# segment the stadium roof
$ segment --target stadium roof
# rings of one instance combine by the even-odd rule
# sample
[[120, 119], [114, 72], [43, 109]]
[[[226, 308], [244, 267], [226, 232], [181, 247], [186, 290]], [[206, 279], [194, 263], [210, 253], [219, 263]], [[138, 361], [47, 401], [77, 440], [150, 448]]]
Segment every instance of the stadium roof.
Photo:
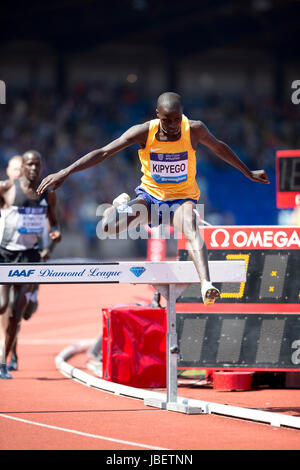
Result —
[[26, 2], [12, 2], [8, 0], [0, 3], [0, 43], [29, 40], [46, 42], [55, 49], [68, 53], [86, 50], [100, 44], [125, 43], [131, 45], [157, 46], [167, 49], [168, 53], [177, 57], [191, 53], [206, 51], [211, 48], [223, 46], [233, 47], [237, 45], [247, 48], [262, 48], [286, 59], [297, 57], [300, 28], [299, 16], [300, 4], [295, 0], [252, 0], [248, 1], [226, 0], [161, 0], [55, 0], [44, 2], [27, 0]]

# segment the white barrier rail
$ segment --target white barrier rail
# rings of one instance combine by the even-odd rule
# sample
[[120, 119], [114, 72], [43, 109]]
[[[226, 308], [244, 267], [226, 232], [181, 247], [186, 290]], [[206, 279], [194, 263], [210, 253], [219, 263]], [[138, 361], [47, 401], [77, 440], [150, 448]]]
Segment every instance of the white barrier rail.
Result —
[[[75, 355], [86, 351], [91, 344], [91, 340], [86, 340], [65, 348], [56, 356], [55, 361], [57, 369], [65, 376], [87, 386], [114, 394], [137, 399], [143, 399], [145, 404], [150, 404], [151, 402], [166, 403], [166, 394], [128, 386], [108, 381], [90, 374], [69, 364], [67, 361]], [[191, 410], [194, 415], [196, 409], [198, 414], [214, 414], [244, 419], [271, 425], [278, 427], [283, 426], [293, 428], [300, 429], [300, 418], [296, 416], [287, 415], [283, 413], [270, 412], [262, 410], [252, 409], [205, 401], [185, 398], [179, 396], [177, 399], [177, 406], [180, 405], [187, 410]]]
[[[123, 283], [146, 284], [172, 284], [199, 283], [199, 278], [194, 265], [193, 261], [176, 261], [154, 262], [128, 262], [77, 264], [71, 263], [67, 264], [49, 263], [0, 264], [0, 284], [33, 283], [46, 284], [59, 283]], [[209, 261], [209, 269], [212, 282], [242, 282], [246, 280], [246, 266], [244, 260], [226, 260], [222, 261]]]
[[[177, 395], [177, 367], [179, 351], [176, 328], [176, 300], [184, 290], [192, 283], [199, 283], [199, 278], [193, 262], [185, 261], [176, 261], [154, 262], [127, 262], [79, 264], [40, 263], [12, 264], [0, 264], [0, 284], [38, 283], [36, 284], [106, 283], [152, 284], [165, 298], [167, 302], [167, 355], [166, 359], [167, 373], [167, 400], [163, 401], [150, 398], [144, 402], [148, 405], [191, 414], [203, 412], [197, 407], [193, 407], [178, 402]], [[244, 260], [227, 260], [225, 261], [209, 261], [209, 269], [212, 282], [231, 282], [238, 283], [246, 281], [246, 264]]]

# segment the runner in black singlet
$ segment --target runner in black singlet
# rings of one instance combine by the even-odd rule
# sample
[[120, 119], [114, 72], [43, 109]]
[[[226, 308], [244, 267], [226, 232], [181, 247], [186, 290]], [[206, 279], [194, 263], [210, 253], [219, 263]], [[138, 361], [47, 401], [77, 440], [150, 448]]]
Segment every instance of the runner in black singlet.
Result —
[[[48, 219], [50, 230], [49, 235], [53, 243], [60, 242], [61, 236], [56, 215], [57, 200], [54, 191], [48, 191], [41, 196], [37, 196], [36, 189], [39, 183], [42, 166], [42, 157], [37, 151], [28, 151], [23, 155], [22, 176], [14, 181], [8, 180], [0, 182], [0, 195], [3, 199], [4, 203], [1, 213], [0, 225], [2, 234], [0, 245], [0, 263], [37, 263], [41, 261], [39, 241]], [[35, 288], [34, 284], [1, 285], [1, 297], [0, 315], [7, 320], [2, 323], [2, 334], [5, 338], [5, 354], [2, 354], [2, 364], [0, 368], [0, 378], [11, 378], [6, 366], [6, 359], [13, 345], [24, 314], [29, 312], [35, 302], [33, 296]]]

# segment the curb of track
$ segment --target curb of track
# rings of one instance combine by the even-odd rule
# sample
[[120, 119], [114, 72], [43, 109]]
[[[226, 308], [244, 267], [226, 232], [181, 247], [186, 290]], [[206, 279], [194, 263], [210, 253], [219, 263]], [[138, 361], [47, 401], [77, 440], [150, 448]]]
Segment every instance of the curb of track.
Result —
[[[166, 393], [161, 393], [150, 390], [136, 388], [108, 381], [90, 374], [71, 365], [67, 362], [71, 357], [86, 351], [95, 340], [84, 340], [62, 350], [55, 358], [56, 367], [63, 375], [87, 386], [118, 395], [143, 400], [151, 400], [166, 401]], [[178, 397], [178, 403], [187, 406], [198, 408], [202, 414], [213, 414], [249, 420], [267, 424], [277, 427], [281, 426], [300, 429], [300, 418], [298, 417], [277, 413], [222, 404]]]

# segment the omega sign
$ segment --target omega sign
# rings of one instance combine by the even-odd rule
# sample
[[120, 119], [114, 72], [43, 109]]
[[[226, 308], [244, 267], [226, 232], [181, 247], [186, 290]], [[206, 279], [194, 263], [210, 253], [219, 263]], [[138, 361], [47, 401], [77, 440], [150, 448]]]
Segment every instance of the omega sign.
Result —
[[241, 226], [237, 227], [225, 226], [216, 228], [206, 227], [204, 229], [204, 237], [208, 249], [222, 249], [220, 248], [232, 249], [300, 249], [300, 227], [272, 226], [259, 227], [255, 226]]

